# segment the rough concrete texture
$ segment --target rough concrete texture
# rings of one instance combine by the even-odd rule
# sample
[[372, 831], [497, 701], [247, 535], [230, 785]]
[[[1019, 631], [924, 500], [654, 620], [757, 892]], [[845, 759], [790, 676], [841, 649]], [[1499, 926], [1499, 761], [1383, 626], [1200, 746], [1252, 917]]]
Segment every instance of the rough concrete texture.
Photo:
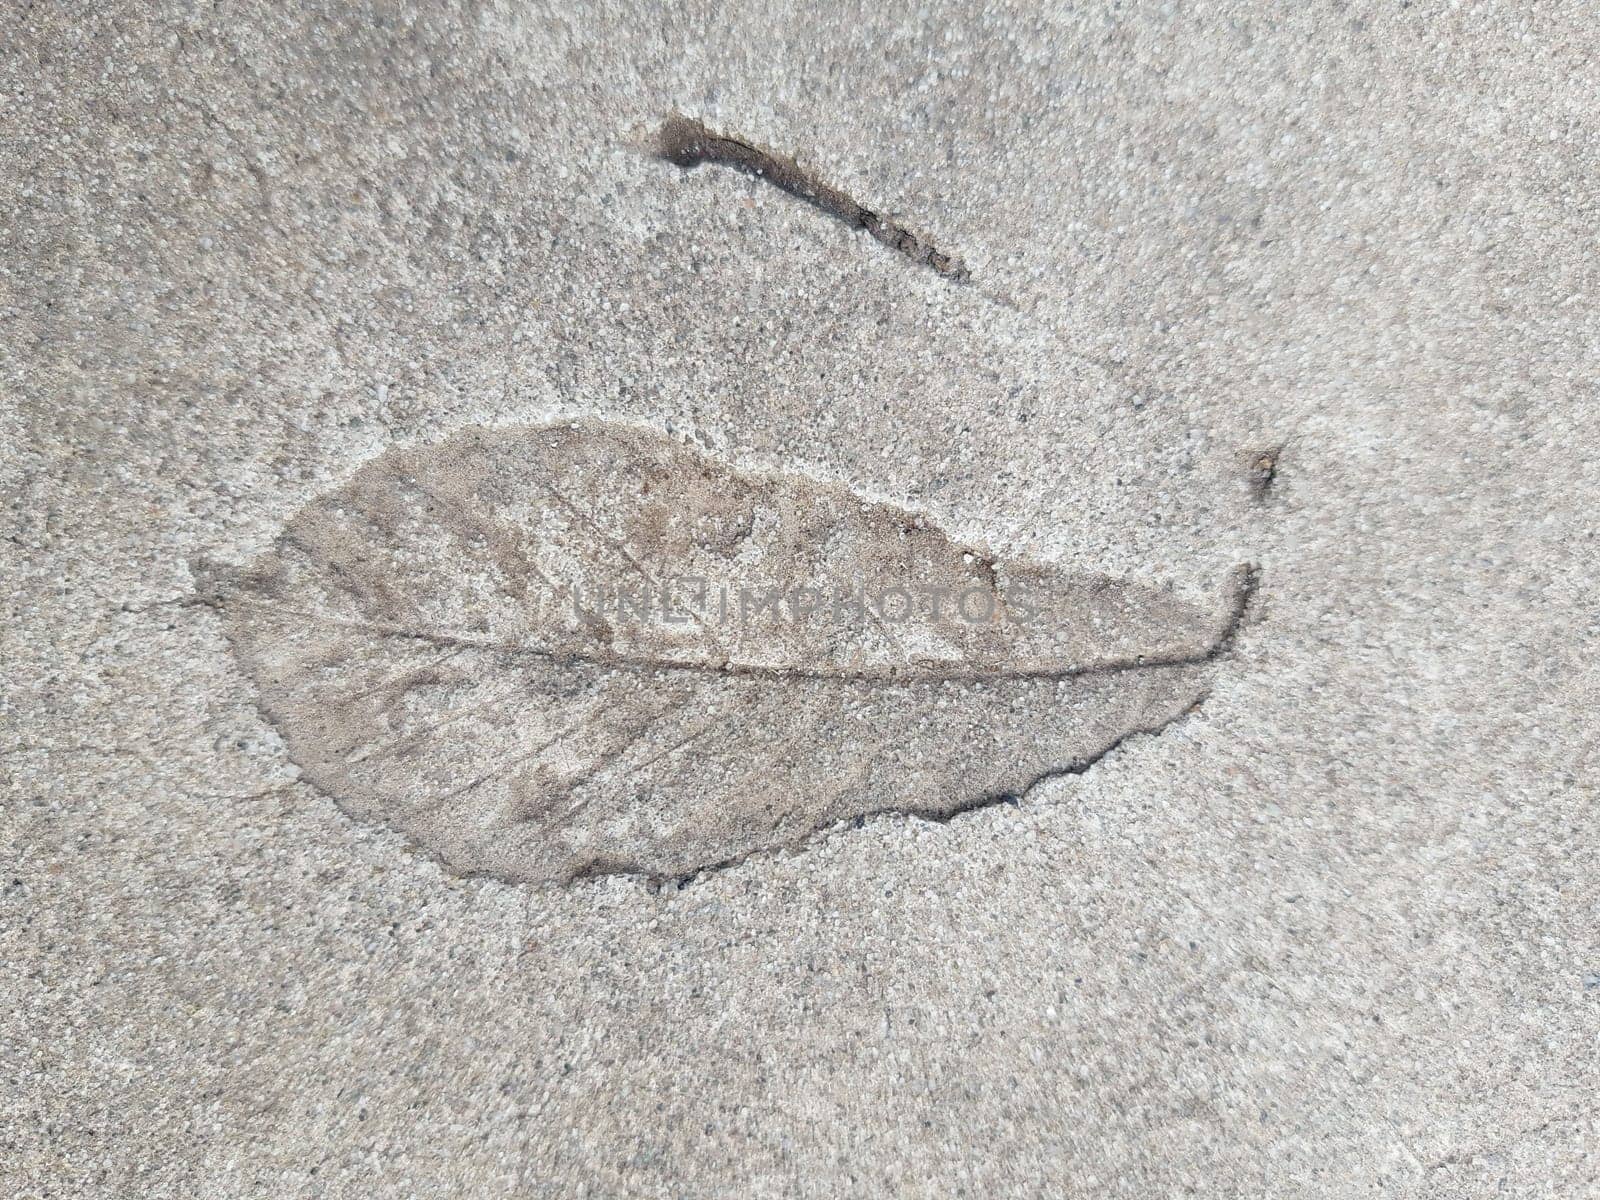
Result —
[[[1595, 516], [1600, 495], [1597, 25], [1592, 5], [1108, 3], [1053, 8], [461, 4], [193, 5], [9, 3], [0, 21], [0, 485], [6, 497], [0, 711], [0, 1183], [15, 1196], [1593, 1196], [1600, 1187], [1594, 1080], [1600, 1012]], [[1258, 590], [1194, 712], [1000, 803], [937, 822], [887, 812], [665, 887], [626, 873], [545, 885], [455, 873], [390, 823], [354, 819], [300, 767], [205, 582], [245, 571], [368, 464], [482, 430], [576, 422], [652, 431], [746, 476], [797, 475], [927, 519], [958, 545], [1159, 590], [1205, 614], [1238, 563], [1260, 566]], [[723, 141], [664, 159], [660, 130], [674, 120]]]

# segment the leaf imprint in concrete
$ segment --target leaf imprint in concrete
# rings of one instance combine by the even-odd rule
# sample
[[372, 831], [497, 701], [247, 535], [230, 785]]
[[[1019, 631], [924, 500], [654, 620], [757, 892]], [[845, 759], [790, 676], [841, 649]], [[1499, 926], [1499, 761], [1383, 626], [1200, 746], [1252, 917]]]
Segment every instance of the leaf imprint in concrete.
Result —
[[388, 451], [294, 517], [274, 546], [216, 593], [231, 640], [296, 763], [351, 815], [402, 829], [459, 871], [554, 884], [609, 871], [675, 878], [804, 838], [831, 823], [888, 810], [942, 817], [1020, 793], [1044, 775], [1080, 771], [1131, 733], [1158, 730], [1200, 702], [1209, 670], [1238, 629], [1255, 576], [1242, 568], [1207, 610], [1151, 583], [1079, 574], [1039, 562], [998, 563], [915, 514], [808, 477], [744, 473], [661, 434], [615, 424], [475, 429], [437, 445]]

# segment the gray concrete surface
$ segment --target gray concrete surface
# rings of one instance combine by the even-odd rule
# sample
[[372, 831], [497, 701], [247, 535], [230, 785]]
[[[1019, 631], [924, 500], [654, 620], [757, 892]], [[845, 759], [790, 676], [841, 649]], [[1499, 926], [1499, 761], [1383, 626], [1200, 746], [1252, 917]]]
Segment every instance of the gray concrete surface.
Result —
[[[0, 27], [0, 456], [6, 620], [0, 630], [0, 1180], [10, 1196], [1590, 1196], [1600, 1188], [1597, 648], [1597, 35], [1593, 6], [1417, 3], [1100, 3], [1073, 7], [710, 6], [7, 4]], [[298, 515], [388, 450], [439, 444], [464, 429], [602, 420], [685, 440], [735, 471], [798, 473], [931, 518], [953, 539], [1085, 574], [1198, 589], [1247, 561], [1262, 571], [1249, 614], [1194, 713], [1004, 803], [938, 822], [888, 813], [666, 888], [623, 873], [549, 887], [453, 874], [397, 828], [353, 819], [299, 770], [200, 583], [258, 559]], [[684, 170], [656, 155], [658, 129], [674, 113], [779, 157], [880, 220], [859, 229], [722, 160]], [[932, 245], [971, 277], [927, 269]]]

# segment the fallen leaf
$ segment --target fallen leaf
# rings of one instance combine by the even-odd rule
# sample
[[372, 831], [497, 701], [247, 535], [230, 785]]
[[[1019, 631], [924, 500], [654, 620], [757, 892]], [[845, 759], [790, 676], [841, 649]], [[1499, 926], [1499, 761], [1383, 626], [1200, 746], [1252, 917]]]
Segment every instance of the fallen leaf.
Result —
[[742, 472], [666, 435], [612, 423], [470, 430], [437, 445], [389, 450], [295, 516], [270, 551], [215, 589], [232, 643], [303, 775], [355, 816], [402, 829], [456, 870], [521, 881], [560, 882], [611, 871], [674, 878], [804, 838], [833, 823], [887, 810], [939, 817], [1023, 792], [1042, 775], [1080, 769], [1133, 732], [1157, 730], [1195, 705], [1242, 616], [1254, 576], [1242, 571], [1212, 612], [1185, 601], [1167, 586], [1081, 574], [1043, 563], [1002, 564], [950, 538], [922, 516], [810, 477]]

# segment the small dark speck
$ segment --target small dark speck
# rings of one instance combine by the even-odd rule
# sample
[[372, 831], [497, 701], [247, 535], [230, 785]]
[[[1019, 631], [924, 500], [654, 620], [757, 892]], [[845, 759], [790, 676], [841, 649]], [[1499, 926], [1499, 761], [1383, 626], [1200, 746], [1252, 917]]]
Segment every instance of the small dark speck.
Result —
[[1252, 497], [1257, 503], [1266, 500], [1271, 492], [1277, 477], [1282, 446], [1265, 449], [1254, 453], [1250, 457], [1248, 480]]

